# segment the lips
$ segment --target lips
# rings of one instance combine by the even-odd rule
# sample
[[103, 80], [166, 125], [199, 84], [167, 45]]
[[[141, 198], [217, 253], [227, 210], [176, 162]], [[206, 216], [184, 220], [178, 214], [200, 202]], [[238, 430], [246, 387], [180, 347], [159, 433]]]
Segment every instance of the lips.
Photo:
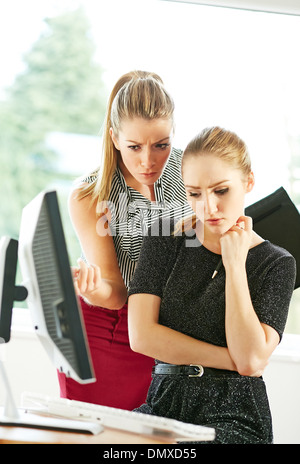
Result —
[[207, 219], [206, 222], [211, 225], [219, 225], [223, 220], [223, 218], [214, 218], [212, 219]]
[[150, 177], [155, 175], [157, 173], [155, 172], [152, 172], [148, 173], [141, 173], [140, 175], [147, 177]]

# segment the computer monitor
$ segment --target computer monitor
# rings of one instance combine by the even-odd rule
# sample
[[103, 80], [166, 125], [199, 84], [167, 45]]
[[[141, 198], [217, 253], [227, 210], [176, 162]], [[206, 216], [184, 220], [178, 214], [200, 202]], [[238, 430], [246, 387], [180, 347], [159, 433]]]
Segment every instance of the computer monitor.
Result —
[[72, 275], [58, 202], [56, 190], [42, 193], [35, 198], [23, 209], [19, 238], [19, 262], [23, 279], [23, 284], [28, 290], [27, 304], [31, 312], [31, 316], [34, 329], [43, 346], [57, 368], [80, 383], [94, 382], [94, 374], [83, 321], [77, 297], [75, 293]]
[[[7, 343], [10, 339], [13, 302], [25, 300], [31, 313], [32, 323], [34, 330], [53, 363], [59, 371], [81, 383], [87, 383], [95, 381], [94, 373], [83, 320], [79, 303], [74, 288], [73, 280], [62, 223], [56, 190], [41, 193], [28, 204], [23, 210], [20, 229], [19, 241], [6, 237], [1, 238], [0, 247], [0, 344]], [[21, 418], [15, 407], [6, 376], [0, 359], [1, 374], [6, 388], [8, 397], [0, 423], [37, 426], [38, 427], [94, 431], [96, 424], [81, 423], [77, 426], [76, 421], [64, 421], [68, 424], [58, 420], [51, 424], [52, 419], [40, 419], [22, 414]], [[19, 286], [15, 284], [17, 264], [19, 260], [24, 285]]]

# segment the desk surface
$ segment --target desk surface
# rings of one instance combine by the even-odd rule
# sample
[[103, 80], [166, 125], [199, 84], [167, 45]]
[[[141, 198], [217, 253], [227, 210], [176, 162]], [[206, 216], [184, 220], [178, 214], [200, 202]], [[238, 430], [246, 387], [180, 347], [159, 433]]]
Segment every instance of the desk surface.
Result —
[[107, 428], [102, 432], [97, 435], [93, 435], [77, 433], [64, 432], [21, 427], [7, 426], [0, 426], [0, 444], [169, 444], [175, 442], [159, 440], [149, 437], [118, 430]]

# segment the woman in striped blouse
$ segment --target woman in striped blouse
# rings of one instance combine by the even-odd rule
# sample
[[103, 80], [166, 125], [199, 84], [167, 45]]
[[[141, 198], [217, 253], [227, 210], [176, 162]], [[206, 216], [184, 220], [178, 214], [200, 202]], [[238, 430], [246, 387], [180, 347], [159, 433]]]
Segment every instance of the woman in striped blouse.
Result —
[[135, 71], [121, 76], [110, 94], [104, 128], [102, 162], [98, 170], [87, 177], [70, 195], [69, 208], [72, 221], [82, 248], [83, 256], [74, 272], [75, 287], [79, 296], [96, 377], [96, 383], [82, 385], [59, 373], [61, 396], [76, 400], [131, 410], [144, 402], [151, 379], [152, 359], [132, 351], [129, 345], [127, 323], [127, 291], [137, 263], [143, 236], [156, 221], [158, 217], [180, 218], [189, 212], [181, 176], [181, 151], [172, 148], [174, 104], [158, 74]]

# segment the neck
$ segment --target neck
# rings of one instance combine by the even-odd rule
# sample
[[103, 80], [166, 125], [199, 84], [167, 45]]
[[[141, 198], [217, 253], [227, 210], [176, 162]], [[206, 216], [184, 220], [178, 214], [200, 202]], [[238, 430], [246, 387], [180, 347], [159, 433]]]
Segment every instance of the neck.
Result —
[[217, 242], [213, 241], [203, 239], [202, 244], [205, 248], [214, 253], [217, 254], [221, 255], [222, 254], [221, 249], [220, 243], [220, 239], [219, 238]]
[[197, 231], [197, 236], [202, 245], [210, 251], [216, 254], [220, 254], [221, 256], [221, 247], [220, 242], [221, 234], [213, 234], [208, 231], [205, 226], [204, 227], [201, 231]]

